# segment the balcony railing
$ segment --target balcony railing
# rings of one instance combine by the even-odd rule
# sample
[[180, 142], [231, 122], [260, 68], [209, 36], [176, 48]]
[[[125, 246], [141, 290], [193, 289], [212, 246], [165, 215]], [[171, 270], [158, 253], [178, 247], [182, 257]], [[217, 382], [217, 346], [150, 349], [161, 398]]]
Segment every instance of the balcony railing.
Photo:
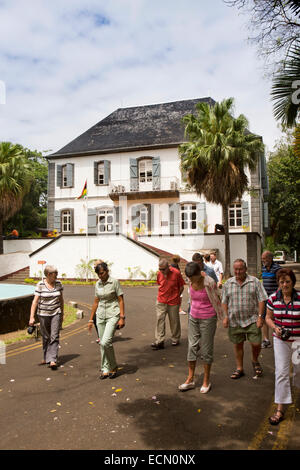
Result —
[[174, 176], [172, 177], [162, 177], [157, 181], [139, 182], [133, 187], [130, 179], [124, 180], [114, 180], [110, 182], [109, 189], [109, 193], [113, 194], [113, 193], [117, 194], [137, 192], [160, 191], [179, 191], [180, 187], [180, 183], [179, 178]]

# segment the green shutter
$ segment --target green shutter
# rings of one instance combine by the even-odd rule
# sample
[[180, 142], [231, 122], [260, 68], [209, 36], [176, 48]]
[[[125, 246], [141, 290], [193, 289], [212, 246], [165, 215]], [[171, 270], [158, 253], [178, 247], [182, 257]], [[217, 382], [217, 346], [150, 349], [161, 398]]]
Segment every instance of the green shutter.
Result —
[[242, 224], [246, 226], [249, 226], [250, 222], [249, 215], [249, 205], [248, 201], [242, 201]]
[[172, 203], [174, 204], [169, 204], [169, 217], [170, 231], [170, 235], [175, 235], [180, 233], [180, 205], [176, 203]]
[[61, 212], [59, 210], [55, 210], [54, 213], [54, 226], [53, 228], [59, 232], [61, 232]]
[[200, 233], [204, 233], [207, 220], [206, 213], [206, 203], [204, 202], [199, 202], [201, 203], [197, 203], [197, 232]]
[[57, 186], [61, 188], [62, 186], [62, 165], [57, 165], [56, 169], [57, 185]]
[[130, 190], [133, 191], [138, 191], [138, 164], [137, 159], [130, 158]]
[[97, 234], [97, 224], [96, 209], [93, 208], [89, 208], [88, 211], [88, 234]]
[[74, 185], [74, 164], [70, 163], [67, 163], [66, 166], [66, 171], [67, 183], [67, 187], [73, 187]]
[[152, 160], [152, 174], [153, 190], [160, 190], [161, 185], [161, 181], [160, 162], [160, 157], [154, 157]]
[[104, 163], [104, 184], [107, 185], [109, 184], [110, 180], [110, 166], [111, 162], [107, 160], [105, 160]]

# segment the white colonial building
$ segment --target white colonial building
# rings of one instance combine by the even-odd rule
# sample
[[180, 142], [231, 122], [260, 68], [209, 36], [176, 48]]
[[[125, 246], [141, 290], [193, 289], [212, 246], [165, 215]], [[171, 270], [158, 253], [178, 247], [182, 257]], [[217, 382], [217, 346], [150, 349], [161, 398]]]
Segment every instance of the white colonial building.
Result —
[[[48, 228], [55, 229], [61, 234], [74, 238], [78, 234], [86, 234], [90, 237], [97, 237], [99, 247], [105, 236], [116, 243], [120, 235], [130, 241], [136, 240], [172, 253], [178, 253], [187, 260], [195, 250], [217, 249], [221, 261], [223, 257], [224, 235], [215, 233], [215, 224], [222, 224], [222, 207], [209, 203], [190, 188], [180, 170], [179, 145], [185, 141], [182, 116], [196, 111], [195, 105], [202, 101], [215, 104], [211, 97], [146, 106], [118, 109], [57, 152], [49, 156], [48, 213]], [[258, 268], [257, 257], [260, 253], [260, 241], [268, 222], [266, 197], [267, 193], [267, 181], [263, 154], [254, 173], [247, 170], [251, 191], [244, 194], [242, 200], [235, 201], [229, 209], [229, 220], [232, 248], [235, 256], [239, 254], [254, 265], [252, 271]], [[98, 253], [89, 253], [89, 257], [103, 257], [100, 248]], [[87, 198], [79, 198], [86, 183]], [[79, 237], [80, 245], [84, 245], [83, 238]]]

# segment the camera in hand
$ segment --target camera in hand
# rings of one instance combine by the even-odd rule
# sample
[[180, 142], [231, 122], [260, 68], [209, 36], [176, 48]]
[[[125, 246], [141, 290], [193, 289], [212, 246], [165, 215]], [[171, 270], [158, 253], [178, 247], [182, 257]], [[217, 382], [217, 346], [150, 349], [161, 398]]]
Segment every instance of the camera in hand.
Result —
[[281, 330], [281, 334], [280, 338], [284, 341], [288, 340], [291, 335], [291, 331], [286, 329], [282, 327]]
[[36, 327], [33, 325], [29, 325], [28, 329], [27, 330], [28, 334], [31, 334], [29, 335], [33, 334], [34, 330], [35, 332]]

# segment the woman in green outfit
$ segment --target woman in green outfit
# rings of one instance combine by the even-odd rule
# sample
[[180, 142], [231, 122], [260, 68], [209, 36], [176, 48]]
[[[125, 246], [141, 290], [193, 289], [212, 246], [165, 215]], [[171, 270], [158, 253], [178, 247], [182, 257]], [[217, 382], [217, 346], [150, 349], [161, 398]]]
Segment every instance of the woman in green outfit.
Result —
[[102, 262], [95, 267], [95, 271], [99, 278], [95, 287], [95, 297], [91, 312], [91, 316], [88, 325], [89, 332], [93, 327], [95, 313], [98, 332], [100, 340], [101, 360], [101, 372], [100, 379], [110, 378], [111, 379], [115, 378], [117, 373], [117, 366], [112, 341], [116, 328], [123, 328], [125, 325], [125, 317], [123, 291], [118, 280], [110, 277], [108, 267], [106, 263]]

